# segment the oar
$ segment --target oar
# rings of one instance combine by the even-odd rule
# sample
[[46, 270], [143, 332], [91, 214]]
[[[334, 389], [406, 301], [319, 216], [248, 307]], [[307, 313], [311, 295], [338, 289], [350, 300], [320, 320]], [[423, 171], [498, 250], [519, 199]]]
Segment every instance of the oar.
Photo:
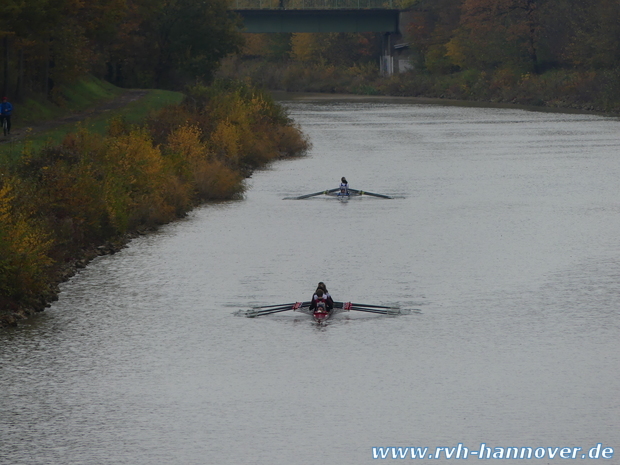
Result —
[[289, 197], [283, 198], [286, 200], [297, 200], [309, 198], [315, 196], [322, 195], [326, 195], [335, 191], [339, 190], [337, 187], [336, 189], [326, 190], [310, 194], [308, 194], [296, 197]]
[[349, 310], [356, 311], [384, 314], [391, 315], [395, 315], [400, 314], [402, 313], [400, 309], [396, 308], [389, 309], [387, 310], [375, 309], [371, 309], [360, 307], [353, 307]]
[[293, 303], [293, 304], [286, 306], [279, 307], [267, 309], [257, 310], [251, 309], [246, 312], [248, 316], [260, 316], [287, 311], [294, 310], [298, 308], [297, 303]]
[[387, 310], [374, 309], [370, 309], [357, 307], [353, 307], [349, 310], [356, 311], [365, 312], [378, 314], [391, 315], [396, 315], [403, 314], [403, 312], [398, 308], [391, 308]]
[[280, 307], [291, 307], [297, 303], [295, 302], [292, 303], [280, 304], [264, 306], [257, 306], [251, 308], [253, 309], [266, 309]]
[[333, 307], [330, 312], [333, 314], [337, 313], [343, 310], [344, 308], [344, 303], [342, 302], [333, 302]]
[[285, 200], [297, 200], [309, 198], [315, 196], [322, 195], [327, 193], [327, 191], [319, 191], [321, 192], [311, 193], [313, 194], [308, 194], [296, 197], [287, 197], [283, 199]]
[[374, 196], [380, 198], [393, 199], [394, 197], [389, 196], [381, 194], [378, 194], [366, 191], [359, 190], [353, 189], [348, 189], [350, 193], [356, 194], [359, 195], [367, 195]]
[[261, 307], [255, 307], [255, 309], [248, 310], [246, 313], [246, 316], [251, 317], [262, 316], [270, 314], [282, 312], [292, 310], [297, 310], [309, 306], [311, 302], [297, 302], [289, 304], [280, 306], [281, 307], [267, 308], [263, 308], [261, 311]]
[[254, 312], [251, 310], [246, 311], [246, 316], [251, 318], [252, 317], [262, 316], [281, 312], [293, 310], [293, 309], [294, 308], [291, 307], [282, 309], [274, 310], [268, 310], [260, 312]]
[[360, 195], [368, 195], [380, 198], [389, 199], [393, 199], [393, 197], [381, 194], [378, 194], [366, 191], [359, 191]]
[[354, 307], [349, 310], [356, 311], [365, 312], [369, 313], [382, 314], [389, 314], [389, 312], [385, 310], [376, 310], [368, 309], [356, 308]]
[[290, 304], [284, 304], [277, 306], [254, 307], [246, 312], [246, 316], [260, 316], [278, 312], [291, 310], [295, 308], [296, 303], [292, 303]]
[[384, 306], [372, 305], [356, 303], [351, 303], [351, 306], [358, 307], [363, 307], [381, 309], [394, 309], [399, 307], [388, 306]]

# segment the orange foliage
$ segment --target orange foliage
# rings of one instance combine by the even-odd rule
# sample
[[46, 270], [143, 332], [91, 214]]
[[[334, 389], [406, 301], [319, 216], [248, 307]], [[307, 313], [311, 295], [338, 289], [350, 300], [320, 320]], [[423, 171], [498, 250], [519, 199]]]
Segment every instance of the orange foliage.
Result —
[[311, 61], [319, 55], [319, 46], [316, 40], [316, 35], [311, 33], [293, 33], [291, 41], [293, 58], [299, 61]]
[[142, 226], [161, 224], [182, 215], [198, 201], [230, 199], [243, 192], [243, 180], [252, 168], [284, 154], [292, 155], [304, 152], [309, 145], [297, 128], [293, 127], [283, 110], [255, 89], [243, 85], [230, 89], [202, 89], [204, 96], [196, 95], [183, 105], [165, 109], [145, 127], [132, 129], [121, 119], [112, 119], [106, 136], [94, 134], [82, 128], [67, 136], [59, 146], [46, 148], [38, 154], [26, 153], [15, 168], [16, 176], [0, 175], [0, 297], [9, 295], [16, 299], [41, 293], [55, 278], [47, 270], [52, 266], [58, 268], [80, 256], [86, 248], [114, 238]]
[[259, 34], [247, 33], [243, 35], [245, 42], [242, 51], [243, 54], [249, 56], [265, 56], [268, 44], [268, 40], [266, 34]]
[[18, 180], [4, 177], [0, 187], [0, 296], [23, 297], [33, 293], [43, 292], [46, 288], [46, 271], [52, 262], [48, 254], [52, 241], [49, 236], [36, 222], [15, 208]]

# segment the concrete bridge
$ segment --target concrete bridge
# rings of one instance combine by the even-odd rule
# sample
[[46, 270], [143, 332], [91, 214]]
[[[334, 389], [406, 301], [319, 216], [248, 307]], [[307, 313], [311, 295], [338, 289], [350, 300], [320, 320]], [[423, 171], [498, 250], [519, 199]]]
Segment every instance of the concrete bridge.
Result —
[[394, 8], [391, 0], [235, 0], [234, 9], [243, 19], [246, 32], [254, 33], [299, 32], [319, 33], [328, 32], [387, 32], [394, 33], [398, 32], [399, 10]]
[[[391, 0], [233, 0], [232, 8], [243, 18], [244, 32], [253, 33], [312, 33], [345, 32], [357, 33], [364, 32], [376, 32], [384, 34], [383, 46], [384, 50], [380, 65], [383, 72], [389, 75], [398, 70], [398, 65], [395, 69], [393, 55], [396, 38], [400, 37], [400, 13]], [[397, 50], [403, 50], [402, 44], [397, 44]]]

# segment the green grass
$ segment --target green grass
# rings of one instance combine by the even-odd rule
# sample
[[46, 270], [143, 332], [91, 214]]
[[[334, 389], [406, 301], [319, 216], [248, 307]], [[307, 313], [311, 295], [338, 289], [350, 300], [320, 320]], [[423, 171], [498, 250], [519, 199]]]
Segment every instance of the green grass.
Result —
[[130, 103], [124, 107], [115, 110], [107, 111], [99, 115], [87, 118], [80, 122], [76, 123], [71, 123], [59, 126], [54, 129], [30, 138], [30, 141], [45, 142], [51, 141], [56, 142], [60, 142], [67, 133], [75, 130], [78, 125], [85, 127], [91, 131], [102, 134], [107, 130], [108, 123], [110, 119], [121, 115], [129, 124], [138, 124], [145, 120], [151, 112], [159, 109], [168, 105], [180, 103], [184, 97], [183, 93], [154, 89], [145, 91], [148, 93], [143, 97]]
[[[47, 131], [14, 139], [0, 145], [0, 166], [9, 166], [19, 159], [27, 146], [29, 152], [34, 152], [46, 146], [60, 143], [66, 134], [76, 130], [78, 125], [85, 127], [94, 132], [103, 134], [106, 130], [110, 119], [121, 115], [129, 124], [139, 124], [153, 111], [168, 105], [180, 103], [184, 97], [183, 93], [153, 89], [147, 91], [145, 96], [121, 108], [104, 112], [76, 123], [69, 123], [57, 126]], [[114, 87], [108, 83], [93, 78], [89, 78], [82, 81], [63, 93], [65, 103], [61, 106], [51, 104], [47, 101], [31, 100], [19, 108], [19, 113], [30, 111], [33, 116], [31, 126], [35, 127], [42, 122], [49, 121], [102, 105], [115, 97], [122, 95], [127, 90]], [[28, 124], [14, 124], [20, 133], [27, 132]]]
[[153, 89], [147, 91], [148, 93], [143, 97], [118, 110], [112, 111], [94, 118], [87, 119], [83, 124], [93, 131], [102, 133], [107, 129], [107, 124], [111, 117], [121, 116], [130, 124], [139, 124], [148, 117], [150, 113], [166, 106], [181, 103], [184, 98], [184, 94], [177, 92]]
[[31, 96], [23, 102], [13, 102], [15, 107], [13, 119], [13, 127], [18, 128], [30, 126], [45, 121], [65, 116], [72, 113], [83, 111], [101, 102], [106, 101], [123, 94], [124, 89], [118, 88], [111, 84], [91, 76], [86, 76], [78, 81], [54, 92], [53, 93], [54, 103], [40, 95]]
[[122, 94], [124, 90], [104, 81], [92, 77], [81, 80], [74, 85], [62, 90], [62, 97], [67, 102], [68, 106], [78, 110], [88, 108], [93, 101], [98, 101], [108, 99]]

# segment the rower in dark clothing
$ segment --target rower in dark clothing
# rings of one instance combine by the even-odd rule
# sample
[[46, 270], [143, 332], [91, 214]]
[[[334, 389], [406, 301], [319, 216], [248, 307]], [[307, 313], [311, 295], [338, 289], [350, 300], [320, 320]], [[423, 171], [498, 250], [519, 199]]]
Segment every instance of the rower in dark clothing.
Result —
[[328, 299], [331, 299], [331, 297], [327, 289], [325, 284], [323, 282], [319, 282], [317, 286], [317, 290], [320, 289], [323, 291], [324, 295], [326, 295]]
[[312, 298], [310, 306], [310, 310], [313, 310], [322, 303], [325, 307], [328, 312], [332, 310], [334, 306], [334, 303], [324, 284], [321, 282], [315, 293]]
[[350, 196], [348, 183], [345, 177], [341, 177], [341, 182], [339, 187], [340, 189], [339, 196]]

